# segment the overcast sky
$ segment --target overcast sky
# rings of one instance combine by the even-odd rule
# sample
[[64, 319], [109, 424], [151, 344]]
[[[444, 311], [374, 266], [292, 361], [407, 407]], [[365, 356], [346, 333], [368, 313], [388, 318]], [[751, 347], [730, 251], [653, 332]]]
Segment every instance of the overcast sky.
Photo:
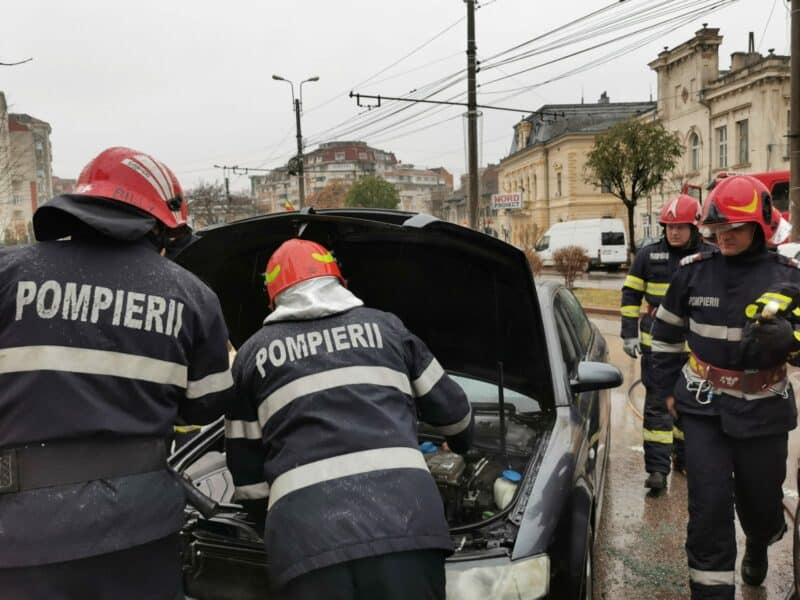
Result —
[[[213, 164], [263, 168], [283, 165], [295, 149], [294, 120], [289, 85], [271, 79], [273, 73], [298, 81], [315, 75], [321, 80], [304, 85], [303, 133], [308, 151], [320, 141], [357, 138], [394, 153], [400, 161], [421, 166], [444, 166], [457, 175], [465, 170], [463, 109], [414, 105], [388, 119], [384, 115], [407, 105], [396, 104], [362, 114], [347, 91], [400, 96], [464, 69], [466, 38], [465, 5], [462, 0], [267, 0], [110, 2], [106, 0], [13, 0], [5, 5], [0, 23], [0, 63], [34, 57], [30, 64], [0, 68], [0, 85], [12, 112], [28, 113], [51, 124], [54, 175], [75, 178], [84, 164], [106, 146], [126, 145], [151, 153], [174, 169], [186, 188], [223, 178]], [[686, 42], [704, 21], [724, 35], [720, 66], [728, 69], [730, 52], [747, 49], [747, 33], [754, 30], [757, 50], [789, 54], [789, 15], [786, 0], [717, 0], [721, 10], [659, 25], [711, 0], [485, 0], [476, 17], [478, 54], [485, 65], [535, 49], [541, 53], [479, 73], [479, 103], [530, 109], [554, 103], [594, 102], [606, 90], [612, 101], [645, 101], [655, 90], [655, 76], [646, 65], [664, 47]], [[482, 121], [482, 163], [499, 161], [508, 151], [513, 125], [523, 114], [487, 110]], [[616, 54], [622, 55], [609, 62], [550, 83], [542, 83]], [[466, 92], [465, 80], [434, 97], [444, 99]], [[606, 7], [611, 7], [549, 37], [543, 34]], [[492, 60], [493, 56], [538, 36], [540, 40]], [[234, 178], [233, 189], [249, 188], [247, 177]], [[564, 60], [555, 60], [599, 44], [605, 44]], [[630, 15], [641, 15], [625, 27]], [[615, 27], [602, 36], [604, 26]]]

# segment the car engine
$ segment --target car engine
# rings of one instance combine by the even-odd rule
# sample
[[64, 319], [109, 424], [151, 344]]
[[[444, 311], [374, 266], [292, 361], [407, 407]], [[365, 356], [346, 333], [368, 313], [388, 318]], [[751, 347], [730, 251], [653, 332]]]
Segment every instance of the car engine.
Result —
[[[535, 429], [521, 423], [509, 422], [507, 434], [509, 442], [507, 455], [502, 454], [497, 443], [497, 415], [490, 417], [483, 416], [476, 418], [475, 432], [473, 448], [463, 455], [456, 454], [430, 440], [421, 442], [420, 448], [441, 495], [447, 520], [451, 528], [480, 522], [493, 517], [507, 508], [521, 479], [530, 458], [532, 447], [537, 436]], [[511, 474], [513, 481], [505, 479], [504, 474]]]

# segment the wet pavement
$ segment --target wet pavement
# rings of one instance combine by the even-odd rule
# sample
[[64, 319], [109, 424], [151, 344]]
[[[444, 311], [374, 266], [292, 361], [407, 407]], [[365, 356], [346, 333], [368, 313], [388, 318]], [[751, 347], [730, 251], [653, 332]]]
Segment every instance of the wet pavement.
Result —
[[[641, 421], [635, 411], [642, 412], [644, 390], [640, 384], [630, 392], [631, 406], [627, 396], [628, 389], [639, 377], [639, 361], [630, 358], [622, 352], [618, 318], [592, 318], [609, 342], [611, 362], [621, 369], [625, 378], [624, 385], [612, 393], [612, 432], [603, 511], [595, 547], [595, 599], [680, 599], [689, 597], [688, 572], [684, 547], [687, 518], [687, 494], [685, 478], [679, 474], [670, 476], [668, 491], [657, 497], [648, 496], [643, 485], [645, 477], [642, 446]], [[764, 586], [753, 588], [742, 584], [739, 574], [739, 562], [744, 551], [744, 536], [737, 523], [738, 556], [736, 574], [737, 589], [736, 597], [748, 600], [763, 599], [786, 600], [792, 588], [792, 557], [791, 518], [787, 513], [786, 518], [790, 529], [781, 541], [770, 547], [769, 554], [770, 569]], [[797, 502], [796, 466], [800, 452], [800, 431], [791, 431], [787, 479], [784, 485], [786, 504], [793, 513]], [[796, 389], [800, 383], [800, 373], [795, 373]]]

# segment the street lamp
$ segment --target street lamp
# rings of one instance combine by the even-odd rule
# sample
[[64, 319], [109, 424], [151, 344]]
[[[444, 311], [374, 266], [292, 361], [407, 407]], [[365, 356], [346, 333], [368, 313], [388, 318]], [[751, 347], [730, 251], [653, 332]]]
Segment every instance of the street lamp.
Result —
[[291, 88], [292, 98], [296, 119], [297, 157], [299, 184], [299, 208], [303, 207], [305, 199], [304, 176], [303, 146], [302, 144], [301, 123], [302, 87], [305, 82], [315, 82], [319, 80], [318, 76], [311, 77], [300, 82], [299, 87], [299, 98], [295, 98], [293, 82], [279, 75], [273, 74], [272, 80], [288, 82]]

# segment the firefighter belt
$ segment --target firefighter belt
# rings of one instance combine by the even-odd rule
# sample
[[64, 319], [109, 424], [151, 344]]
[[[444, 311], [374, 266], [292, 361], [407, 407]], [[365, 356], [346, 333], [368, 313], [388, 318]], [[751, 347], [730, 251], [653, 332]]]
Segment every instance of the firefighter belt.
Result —
[[701, 360], [695, 354], [691, 352], [688, 364], [691, 370], [710, 385], [716, 391], [732, 390], [745, 394], [757, 394], [768, 390], [785, 379], [787, 375], [787, 369], [785, 363], [777, 367], [759, 370], [750, 370], [740, 371], [721, 368]]

